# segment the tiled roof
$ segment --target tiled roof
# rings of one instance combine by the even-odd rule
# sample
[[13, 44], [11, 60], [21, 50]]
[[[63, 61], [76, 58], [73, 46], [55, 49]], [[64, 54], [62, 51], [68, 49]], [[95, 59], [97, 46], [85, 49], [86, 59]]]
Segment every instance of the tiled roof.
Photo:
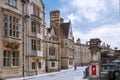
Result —
[[65, 35], [65, 37], [68, 37], [69, 29], [70, 25], [69, 27], [70, 23], [69, 22], [67, 23], [62, 23], [60, 26], [60, 27]]

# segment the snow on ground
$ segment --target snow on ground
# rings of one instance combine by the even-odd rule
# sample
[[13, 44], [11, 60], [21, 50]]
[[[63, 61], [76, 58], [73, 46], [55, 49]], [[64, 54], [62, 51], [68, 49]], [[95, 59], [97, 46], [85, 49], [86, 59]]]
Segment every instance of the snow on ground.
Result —
[[14, 78], [10, 79], [6, 79], [9, 80], [86, 80], [88, 79], [83, 79], [83, 71], [84, 71], [86, 67], [78, 67], [77, 70], [72, 69], [64, 70], [63, 70], [59, 72], [54, 72], [50, 73], [42, 74], [36, 76], [32, 76], [23, 78], [16, 78], [12, 79]]

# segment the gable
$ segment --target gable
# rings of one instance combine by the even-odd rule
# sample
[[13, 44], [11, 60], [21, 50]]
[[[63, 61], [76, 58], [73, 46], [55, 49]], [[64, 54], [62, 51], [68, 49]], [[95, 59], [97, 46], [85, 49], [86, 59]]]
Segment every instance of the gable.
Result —
[[69, 39], [73, 39], [73, 35], [72, 30], [71, 22], [67, 22], [69, 23], [62, 23], [60, 26], [62, 30], [65, 35], [65, 37]]
[[70, 23], [69, 28], [68, 35], [68, 39], [73, 39], [73, 36], [72, 27]]

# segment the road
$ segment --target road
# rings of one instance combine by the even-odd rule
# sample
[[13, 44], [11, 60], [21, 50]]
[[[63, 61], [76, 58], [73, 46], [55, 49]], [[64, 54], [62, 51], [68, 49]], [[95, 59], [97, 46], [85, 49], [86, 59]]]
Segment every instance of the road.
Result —
[[[58, 72], [49, 73], [41, 75], [34, 76], [30, 77], [27, 77], [23, 79], [24, 78], [20, 79], [11, 79], [12, 80], [86, 80], [88, 79], [83, 79], [83, 72], [85, 68], [86, 67], [78, 67], [77, 70], [71, 69]], [[10, 79], [9, 79], [9, 80], [10, 80]]]

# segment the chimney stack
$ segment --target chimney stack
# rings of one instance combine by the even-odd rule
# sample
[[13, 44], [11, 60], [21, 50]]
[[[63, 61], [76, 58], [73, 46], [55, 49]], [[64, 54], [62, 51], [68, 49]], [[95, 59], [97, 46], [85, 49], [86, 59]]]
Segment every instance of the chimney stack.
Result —
[[56, 26], [60, 26], [60, 11], [58, 10], [54, 10], [50, 12], [50, 27], [54, 26], [52, 25], [55, 24]]

